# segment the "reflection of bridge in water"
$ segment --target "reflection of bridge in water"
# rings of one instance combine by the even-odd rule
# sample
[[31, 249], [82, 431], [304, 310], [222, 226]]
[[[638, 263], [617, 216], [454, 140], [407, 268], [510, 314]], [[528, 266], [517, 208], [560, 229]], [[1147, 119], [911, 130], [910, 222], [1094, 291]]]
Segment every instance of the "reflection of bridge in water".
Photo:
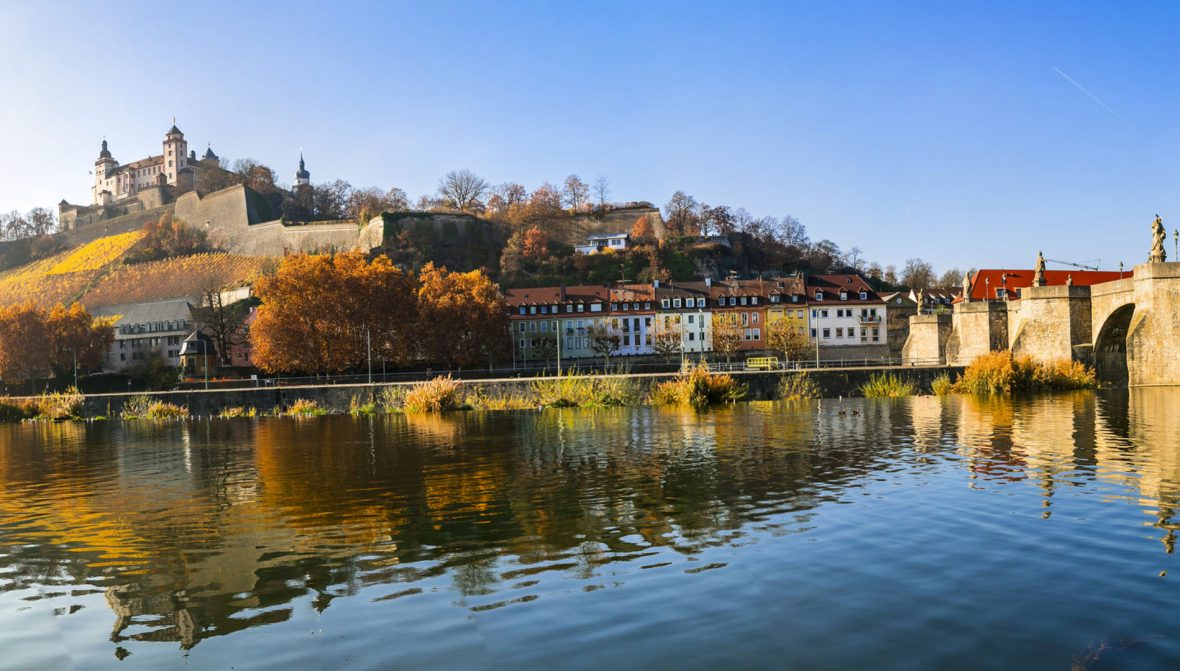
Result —
[[1034, 286], [1023, 289], [1018, 300], [962, 302], [955, 305], [952, 314], [911, 317], [911, 335], [906, 344], [905, 357], [916, 360], [941, 358], [958, 365], [967, 365], [986, 352], [1007, 349], [1018, 355], [1028, 355], [1039, 361], [1078, 360], [1094, 365], [1103, 381], [1134, 386], [1180, 385], [1180, 263], [1147, 263], [1135, 267], [1131, 277], [1089, 286]]

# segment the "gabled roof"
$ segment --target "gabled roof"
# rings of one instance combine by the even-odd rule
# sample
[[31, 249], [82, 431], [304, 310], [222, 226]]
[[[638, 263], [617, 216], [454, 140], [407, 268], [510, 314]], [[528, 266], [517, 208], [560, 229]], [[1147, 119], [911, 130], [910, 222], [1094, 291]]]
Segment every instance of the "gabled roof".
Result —
[[549, 305], [567, 303], [609, 302], [611, 291], [610, 287], [598, 285], [586, 285], [582, 286], [530, 288], [510, 289], [505, 292], [505, 301], [508, 306], [513, 307], [536, 305]]
[[[823, 301], [837, 301], [843, 303], [871, 303], [878, 304], [883, 302], [881, 298], [872, 288], [864, 278], [856, 274], [842, 274], [838, 275], [810, 275], [806, 277], [807, 295], [810, 300], [814, 300], [817, 294], [823, 295]], [[839, 299], [841, 291], [847, 292], [847, 298], [843, 300]], [[866, 294], [866, 299], [859, 298], [862, 292]]]
[[592, 234], [587, 236], [587, 241], [603, 240], [621, 238], [629, 238], [629, 233], [613, 233], [611, 234]]
[[191, 321], [193, 306], [186, 300], [170, 300], [165, 301], [108, 306], [96, 308], [91, 311], [94, 316], [120, 316], [115, 326], [141, 324], [147, 324], [155, 322], [180, 321]]

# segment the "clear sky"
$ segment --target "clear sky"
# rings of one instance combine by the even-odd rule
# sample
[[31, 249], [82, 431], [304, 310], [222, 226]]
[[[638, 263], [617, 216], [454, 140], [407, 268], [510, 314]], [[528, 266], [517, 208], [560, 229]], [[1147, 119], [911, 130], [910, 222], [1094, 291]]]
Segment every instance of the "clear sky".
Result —
[[92, 166], [105, 135], [117, 160], [128, 162], [157, 152], [173, 116], [199, 154], [208, 142], [221, 157], [260, 159], [290, 183], [302, 147], [314, 182], [343, 178], [357, 186], [402, 187], [416, 200], [450, 169], [469, 168], [493, 182], [558, 183], [567, 175], [609, 176], [615, 200], [649, 200], [662, 206], [677, 188], [709, 203], [745, 207], [755, 215], [798, 216], [814, 239], [829, 238], [884, 264], [921, 256], [941, 270], [951, 267], [1030, 267], [1039, 248], [1051, 259], [1140, 263], [1150, 250], [1150, 222], [1158, 211], [1170, 230], [1180, 226], [1180, 40], [1180, 6], [1174, 3], [988, 2], [609, 3], [535, 2], [193, 2], [49, 3], [0, 1], [0, 211], [88, 200]]

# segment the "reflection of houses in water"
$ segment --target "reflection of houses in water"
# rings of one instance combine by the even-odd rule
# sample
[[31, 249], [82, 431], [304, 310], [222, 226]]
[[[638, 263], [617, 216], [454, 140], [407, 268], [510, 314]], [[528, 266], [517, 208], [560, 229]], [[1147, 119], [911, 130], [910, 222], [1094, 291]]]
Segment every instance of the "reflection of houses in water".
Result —
[[1013, 452], [1012, 432], [1014, 400], [1005, 396], [979, 397], [968, 395], [957, 397], [959, 418], [957, 434], [961, 452], [967, 460], [972, 477], [1013, 481], [1023, 480], [1025, 476], [1022, 470], [1024, 466], [1023, 456]]

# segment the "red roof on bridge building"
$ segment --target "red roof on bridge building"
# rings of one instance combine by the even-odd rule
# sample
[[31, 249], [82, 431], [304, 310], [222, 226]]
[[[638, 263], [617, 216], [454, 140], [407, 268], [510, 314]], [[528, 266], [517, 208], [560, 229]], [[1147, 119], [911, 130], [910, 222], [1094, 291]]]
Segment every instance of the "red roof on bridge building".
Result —
[[[973, 275], [971, 286], [971, 299], [975, 301], [1002, 299], [1006, 297], [1017, 298], [1020, 290], [1033, 285], [1034, 270], [1028, 269], [980, 269]], [[1047, 270], [1046, 270], [1044, 274], [1047, 286], [1061, 286], [1071, 282], [1077, 286], [1089, 286], [1131, 277], [1132, 271]]]

